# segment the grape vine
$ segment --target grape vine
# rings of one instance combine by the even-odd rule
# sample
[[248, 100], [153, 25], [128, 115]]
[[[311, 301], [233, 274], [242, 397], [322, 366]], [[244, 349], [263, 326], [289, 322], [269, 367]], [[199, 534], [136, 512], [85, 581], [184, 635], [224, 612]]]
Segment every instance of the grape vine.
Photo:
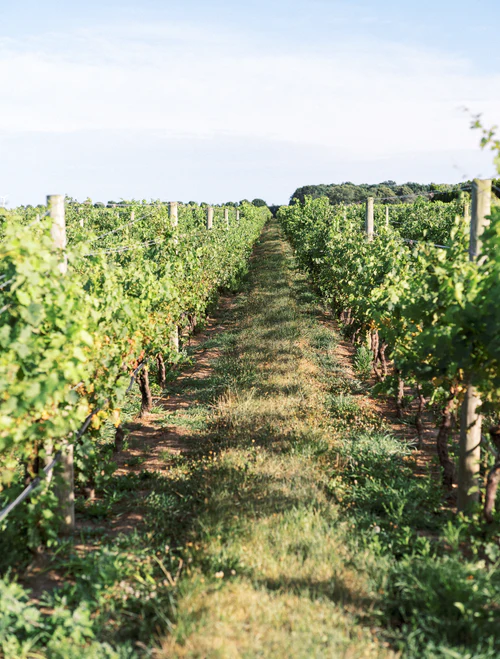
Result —
[[[279, 217], [302, 265], [306, 268], [325, 301], [336, 313], [347, 336], [354, 342], [367, 342], [373, 354], [373, 367], [382, 389], [394, 391], [400, 413], [402, 408], [403, 382], [410, 386], [420, 402], [416, 418], [418, 430], [424, 403], [431, 402], [440, 415], [437, 449], [443, 471], [443, 484], [450, 489], [456, 480], [454, 464], [448, 453], [448, 443], [453, 423], [469, 383], [482, 393], [482, 411], [497, 421], [500, 401], [500, 336], [498, 329], [500, 318], [500, 209], [494, 205], [490, 223], [483, 235], [482, 258], [479, 263], [468, 261], [468, 225], [464, 214], [466, 197], [449, 204], [419, 200], [414, 203], [391, 208], [389, 225], [381, 207], [375, 208], [375, 237], [370, 243], [363, 235], [364, 206], [331, 206], [326, 198], [315, 199], [307, 198], [304, 203], [280, 208]], [[484, 469], [493, 460], [486, 453]], [[435, 240], [448, 249], [434, 247]], [[408, 240], [422, 241], [409, 244]]]
[[[112, 419], [117, 427], [120, 423], [120, 408], [133, 371], [140, 364], [158, 358], [166, 368], [181, 358], [172, 340], [172, 333], [189, 334], [222, 289], [233, 289], [246, 269], [248, 257], [270, 211], [244, 203], [237, 222], [232, 208], [229, 224], [224, 221], [224, 209], [215, 209], [214, 228], [208, 232], [205, 225], [206, 209], [192, 205], [180, 206], [178, 227], [172, 227], [165, 203], [134, 203], [122, 209], [95, 208], [89, 204], [80, 204], [66, 203], [67, 254], [69, 269], [64, 277], [59, 270], [62, 254], [54, 249], [50, 231], [51, 219], [44, 208], [33, 209], [28, 213], [15, 212], [3, 218], [0, 246], [0, 453], [1, 457], [0, 484], [5, 502], [40, 473], [43, 466], [66, 441], [74, 442], [79, 428], [93, 410], [101, 409], [92, 419], [87, 437], [80, 439], [79, 458], [92, 464], [93, 441], [104, 421]], [[80, 478], [90, 478], [82, 465]]]

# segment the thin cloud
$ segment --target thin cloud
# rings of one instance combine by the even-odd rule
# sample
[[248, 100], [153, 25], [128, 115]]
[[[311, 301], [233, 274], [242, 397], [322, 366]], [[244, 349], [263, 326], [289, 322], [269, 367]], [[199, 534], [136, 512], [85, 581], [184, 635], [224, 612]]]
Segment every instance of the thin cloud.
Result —
[[[30, 143], [32, 135], [87, 135], [86, 139], [101, 139], [108, 132], [116, 140], [143, 135], [145, 144], [185, 142], [187, 147], [202, 140], [211, 140], [215, 150], [218, 142], [243, 144], [253, 140], [262, 145], [289, 145], [310, 154], [316, 149], [346, 164], [384, 162], [425, 161], [425, 155], [442, 164], [450, 158], [449, 154], [476, 150], [478, 137], [468, 129], [469, 120], [460, 107], [483, 113], [486, 124], [493, 124], [500, 113], [500, 74], [478, 74], [468, 60], [433, 50], [418, 49], [395, 41], [359, 39], [339, 40], [320, 50], [283, 48], [276, 50], [260, 41], [257, 48], [248, 34], [172, 22], [114, 25], [34, 37], [27, 40], [3, 39], [0, 43], [0, 78], [4, 95], [0, 107], [0, 137], [4, 145]], [[112, 152], [107, 167], [112, 171]], [[46, 160], [50, 168], [50, 151]]]
[[464, 60], [454, 60], [443, 54], [418, 52], [403, 45], [373, 42], [359, 50], [356, 43], [338, 44], [329, 56], [303, 53], [279, 55], [249, 52], [248, 45], [236, 51], [234, 35], [229, 43], [221, 36], [174, 24], [162, 25], [122, 26], [111, 30], [79, 31], [63, 44], [57, 39], [32, 40], [25, 51], [11, 40], [4, 42], [0, 55], [0, 74], [5, 94], [0, 112], [0, 122], [5, 132], [43, 131], [64, 132], [93, 129], [156, 130], [171, 138], [180, 134], [194, 137], [213, 136], [219, 133], [282, 140], [311, 145], [327, 145], [349, 153], [374, 155], [412, 150], [461, 148], [472, 144], [463, 118], [455, 109], [481, 98], [483, 107], [477, 109], [493, 115], [500, 110], [500, 75], [476, 76]]

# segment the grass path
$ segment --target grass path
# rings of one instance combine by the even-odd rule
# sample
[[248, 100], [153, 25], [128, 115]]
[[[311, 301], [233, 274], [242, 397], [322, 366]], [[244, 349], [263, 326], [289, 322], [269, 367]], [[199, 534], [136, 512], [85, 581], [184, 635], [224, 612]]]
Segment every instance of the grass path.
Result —
[[[217, 397], [198, 433], [210, 451], [178, 462], [178, 470], [185, 469], [203, 493], [203, 501], [184, 539], [183, 562], [187, 566], [180, 581], [175, 623], [159, 655], [167, 657], [366, 657], [389, 656], [359, 621], [361, 616], [368, 620], [375, 597], [365, 573], [372, 568], [368, 554], [352, 552], [345, 539], [347, 529], [338, 519], [337, 506], [328, 492], [330, 479], [328, 453], [333, 436], [332, 419], [325, 405], [328, 389], [325, 370], [335, 370], [336, 335], [316, 318], [317, 306], [302, 275], [294, 269], [290, 251], [274, 224], [266, 230], [254, 256], [246, 294], [240, 295], [234, 328], [216, 337], [221, 354], [213, 365], [212, 382], [203, 380], [204, 391], [223, 384], [223, 394]], [[182, 410], [183, 423], [200, 419], [199, 406]]]

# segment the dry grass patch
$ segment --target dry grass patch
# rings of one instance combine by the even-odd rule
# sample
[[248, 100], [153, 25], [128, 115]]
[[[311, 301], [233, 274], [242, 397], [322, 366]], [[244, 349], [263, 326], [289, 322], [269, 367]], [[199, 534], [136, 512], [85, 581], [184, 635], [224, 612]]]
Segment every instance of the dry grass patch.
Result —
[[[181, 629], [175, 629], [172, 636], [157, 654], [157, 659], [164, 659], [173, 657], [195, 659], [238, 659], [259, 657], [273, 659], [295, 659], [336, 658], [352, 659], [392, 657], [396, 656], [374, 642], [367, 631], [355, 625], [355, 621], [339, 607], [327, 600], [311, 600], [289, 593], [274, 593], [264, 589], [256, 589], [244, 581], [213, 588], [210, 592], [200, 591], [194, 596], [180, 602], [181, 606], [189, 607], [189, 614], [196, 622], [193, 630], [185, 640]], [[210, 625], [208, 634], [206, 624]]]

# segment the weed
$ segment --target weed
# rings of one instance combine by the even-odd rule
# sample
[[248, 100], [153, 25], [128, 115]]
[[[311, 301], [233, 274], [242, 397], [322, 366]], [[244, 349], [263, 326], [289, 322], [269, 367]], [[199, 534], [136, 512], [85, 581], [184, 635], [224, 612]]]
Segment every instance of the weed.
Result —
[[357, 374], [363, 379], [367, 379], [371, 376], [373, 365], [373, 355], [371, 350], [364, 344], [357, 347], [353, 362], [354, 369]]

